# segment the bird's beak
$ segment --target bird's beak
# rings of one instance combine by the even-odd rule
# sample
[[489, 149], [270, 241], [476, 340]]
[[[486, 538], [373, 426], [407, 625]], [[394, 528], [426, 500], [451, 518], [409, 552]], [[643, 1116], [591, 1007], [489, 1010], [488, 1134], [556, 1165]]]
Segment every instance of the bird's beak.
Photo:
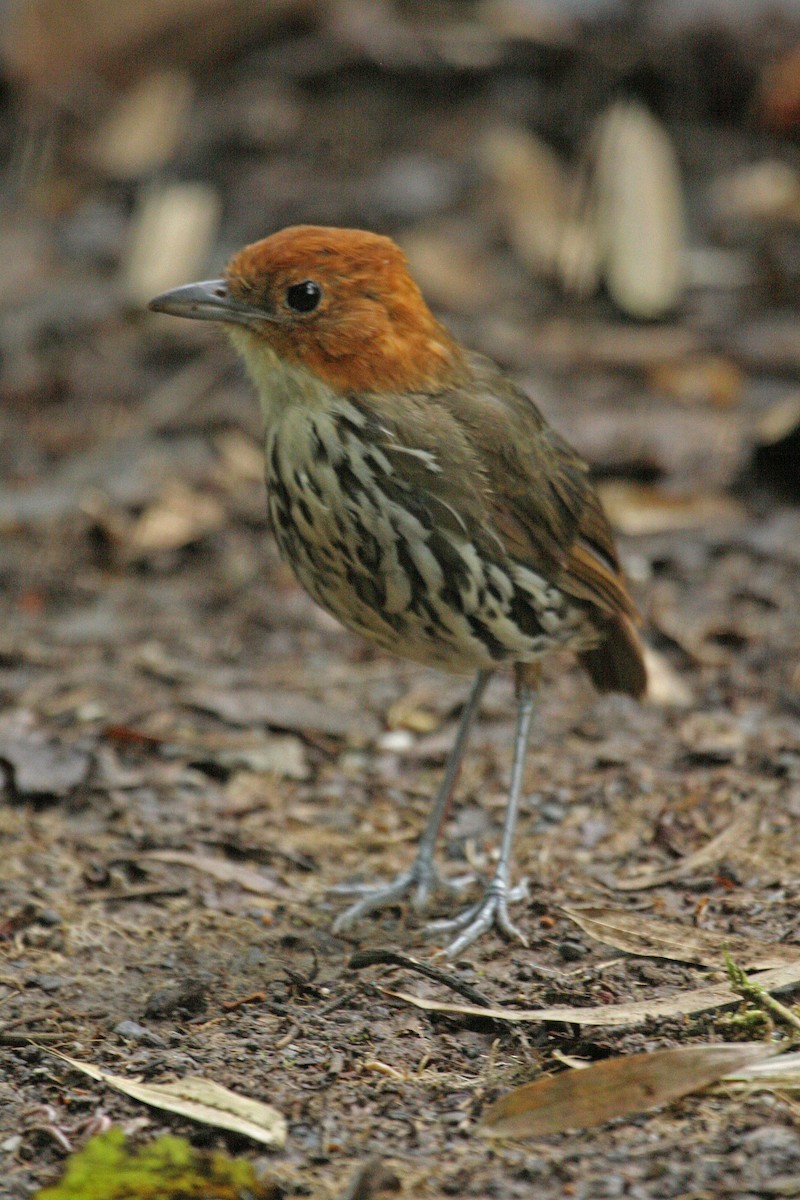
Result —
[[148, 308], [153, 311], [187, 318], [241, 324], [247, 326], [270, 320], [270, 314], [264, 310], [246, 304], [231, 295], [226, 279], [216, 279], [186, 285], [163, 293], [149, 302]]

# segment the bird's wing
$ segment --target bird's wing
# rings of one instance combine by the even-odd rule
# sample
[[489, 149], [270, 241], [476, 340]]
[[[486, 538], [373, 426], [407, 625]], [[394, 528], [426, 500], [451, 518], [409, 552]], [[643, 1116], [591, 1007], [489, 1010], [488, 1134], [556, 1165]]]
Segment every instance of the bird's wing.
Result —
[[472, 358], [474, 385], [440, 397], [466, 434], [492, 485], [488, 502], [491, 519], [509, 555], [540, 573], [564, 591], [609, 615], [623, 614], [634, 619], [637, 612], [625, 586], [611, 530], [583, 459], [549, 426], [533, 401], [489, 361], [476, 356]]
[[390, 460], [393, 479], [383, 479], [382, 487], [396, 487], [407, 503], [412, 497], [431, 508], [437, 524], [454, 533], [459, 531], [491, 558], [510, 556], [602, 615], [636, 617], [622, 574], [609, 525], [589, 477], [587, 464], [550, 427], [532, 400], [509, 380], [493, 363], [476, 355], [470, 357], [471, 373], [467, 383], [434, 394], [370, 395], [361, 402], [351, 396], [369, 424], [368, 437]]

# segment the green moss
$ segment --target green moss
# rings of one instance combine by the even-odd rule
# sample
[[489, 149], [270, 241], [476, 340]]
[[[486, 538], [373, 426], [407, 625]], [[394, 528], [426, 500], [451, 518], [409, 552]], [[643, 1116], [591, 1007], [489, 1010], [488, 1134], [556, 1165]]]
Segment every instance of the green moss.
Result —
[[90, 1140], [82, 1150], [69, 1157], [61, 1182], [37, 1192], [35, 1200], [207, 1200], [211, 1195], [216, 1200], [272, 1200], [278, 1194], [275, 1186], [257, 1181], [249, 1162], [241, 1159], [232, 1159], [223, 1154], [198, 1152], [183, 1138], [165, 1136], [135, 1152], [129, 1150], [124, 1134], [115, 1129]]

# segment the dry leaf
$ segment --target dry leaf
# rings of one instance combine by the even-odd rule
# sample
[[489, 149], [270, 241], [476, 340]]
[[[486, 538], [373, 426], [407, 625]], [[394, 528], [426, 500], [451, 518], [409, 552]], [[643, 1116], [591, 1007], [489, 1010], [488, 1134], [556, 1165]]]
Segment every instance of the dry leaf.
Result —
[[492, 131], [484, 139], [481, 149], [484, 168], [494, 185], [498, 204], [502, 211], [510, 241], [520, 260], [535, 274], [562, 278], [570, 289], [581, 294], [589, 294], [597, 284], [597, 251], [592, 225], [580, 219], [580, 195], [554, 151], [543, 141], [527, 130], [507, 127]]
[[629, 536], [641, 536], [694, 528], [705, 529], [709, 524], [722, 522], [736, 524], [742, 521], [745, 514], [741, 505], [723, 493], [673, 494], [661, 487], [622, 480], [616, 480], [599, 485], [598, 489], [606, 512], [616, 529]]
[[414, 733], [427, 734], [441, 728], [443, 717], [425, 705], [427, 696], [424, 689], [415, 688], [406, 693], [391, 704], [386, 716], [386, 723], [389, 730], [408, 730]]
[[664, 1105], [707, 1086], [725, 1075], [770, 1056], [770, 1048], [763, 1044], [734, 1043], [676, 1048], [613, 1058], [592, 1065], [580, 1071], [567, 1071], [515, 1089], [490, 1106], [483, 1118], [480, 1132], [489, 1137], [534, 1137], [597, 1125], [616, 1118], [635, 1114]]
[[203, 537], [223, 527], [226, 517], [225, 510], [213, 496], [196, 491], [174, 480], [167, 485], [159, 499], [144, 511], [135, 523], [131, 532], [130, 539], [132, 552], [138, 556], [177, 549], [198, 541]]
[[[725, 983], [717, 986], [683, 992], [673, 996], [613, 1005], [599, 1005], [592, 1007], [557, 1006], [535, 1009], [514, 1009], [435, 1001], [381, 988], [382, 992], [424, 1011], [470, 1016], [516, 1023], [553, 1022], [574, 1024], [582, 1026], [628, 1027], [644, 1024], [652, 1020], [691, 1015], [739, 1003], [741, 998]], [[800, 958], [794, 964], [751, 975], [750, 980], [767, 990], [776, 990], [800, 983]]]
[[694, 697], [688, 685], [672, 666], [666, 656], [649, 646], [645, 645], [644, 654], [647, 676], [647, 702], [663, 707], [678, 708], [689, 708]]
[[676, 866], [660, 871], [650, 871], [625, 879], [605, 879], [610, 886], [620, 891], [636, 891], [664, 885], [674, 882], [718, 862], [735, 848], [740, 848], [747, 844], [754, 829], [758, 809], [752, 807], [747, 809], [718, 835], [695, 852], [684, 857]]
[[770, 1058], [735, 1071], [725, 1076], [725, 1081], [745, 1087], [749, 1090], [793, 1091], [800, 1090], [800, 1051]]
[[679, 740], [691, 755], [702, 760], [710, 760], [716, 762], [732, 762], [746, 746], [748, 738], [747, 730], [743, 723], [732, 714], [724, 711], [696, 711], [690, 714], [682, 721], [678, 731]]
[[483, 312], [496, 300], [499, 282], [487, 261], [484, 250], [466, 243], [458, 228], [422, 228], [403, 233], [401, 244], [410, 264], [412, 273], [428, 300], [435, 306], [441, 305], [451, 312], [470, 313]]
[[655, 364], [648, 373], [648, 381], [651, 387], [684, 404], [709, 403], [719, 408], [728, 408], [738, 403], [741, 398], [745, 377], [741, 368], [730, 360], [721, 356], [705, 355], [678, 361]]
[[66, 796], [87, 779], [91, 766], [91, 758], [83, 750], [51, 740], [37, 724], [33, 713], [24, 708], [12, 709], [0, 715], [0, 779], [7, 778], [7, 785], [12, 795], [19, 799]]
[[321, 734], [332, 737], [345, 737], [352, 741], [363, 742], [377, 736], [380, 728], [371, 713], [317, 700], [305, 693], [283, 689], [273, 692], [243, 687], [228, 690], [198, 687], [192, 689], [183, 697], [184, 702], [205, 712], [210, 712], [228, 724], [247, 728], [263, 724], [272, 728], [308, 734]]
[[764, 970], [790, 964], [798, 959], [798, 948], [794, 946], [761, 943], [752, 938], [691, 928], [672, 921], [646, 919], [637, 914], [605, 908], [592, 908], [577, 910], [562, 908], [563, 912], [592, 938], [631, 954], [670, 959], [681, 962], [693, 962], [720, 968], [724, 966], [723, 951], [727, 950], [736, 963], [747, 969]]
[[132, 224], [123, 277], [125, 295], [132, 305], [142, 308], [156, 294], [196, 276], [207, 263], [215, 237], [221, 212], [221, 201], [215, 190], [203, 183], [177, 183], [168, 185], [152, 185], [142, 190]]
[[667, 132], [643, 106], [631, 101], [614, 104], [602, 117], [595, 136], [594, 182], [597, 198], [597, 235], [608, 291], [622, 310], [643, 320], [662, 316], [674, 308], [682, 292], [685, 270], [685, 229], [682, 188], [675, 152]]
[[226, 883], [236, 883], [244, 890], [254, 894], [286, 899], [292, 894], [285, 886], [268, 878], [258, 871], [246, 867], [239, 863], [220, 858], [180, 851], [163, 850], [146, 852], [138, 857], [143, 859], [184, 866], [205, 874]]
[[800, 391], [793, 391], [772, 405], [763, 414], [756, 425], [756, 435], [758, 443], [762, 446], [772, 446], [779, 443], [791, 435], [800, 425]]
[[117, 100], [86, 151], [90, 162], [115, 179], [130, 180], [148, 174], [164, 164], [175, 152], [184, 133], [193, 97], [193, 86], [190, 76], [185, 72], [166, 70], [151, 73], [136, 83]]
[[106, 1072], [92, 1064], [81, 1062], [56, 1051], [49, 1051], [76, 1070], [141, 1102], [219, 1128], [226, 1129], [250, 1138], [272, 1149], [283, 1149], [287, 1135], [287, 1124], [283, 1115], [274, 1107], [237, 1094], [214, 1082], [198, 1077], [190, 1077], [168, 1084], [143, 1083]]
[[710, 199], [716, 216], [726, 222], [752, 222], [760, 224], [784, 220], [797, 220], [800, 215], [800, 173], [789, 164], [779, 160], [763, 160], [757, 163], [746, 164], [718, 178], [712, 186]]

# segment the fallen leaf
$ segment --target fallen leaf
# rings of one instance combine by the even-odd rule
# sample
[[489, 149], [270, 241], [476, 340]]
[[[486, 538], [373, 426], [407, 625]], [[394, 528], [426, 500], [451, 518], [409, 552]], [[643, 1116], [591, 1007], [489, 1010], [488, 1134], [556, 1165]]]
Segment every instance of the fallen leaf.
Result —
[[773, 1057], [763, 1062], [758, 1062], [734, 1071], [724, 1077], [726, 1082], [744, 1086], [749, 1090], [793, 1091], [800, 1090], [800, 1051]]
[[765, 223], [786, 220], [797, 220], [800, 215], [800, 173], [791, 165], [775, 158], [741, 166], [717, 178], [710, 189], [710, 202], [717, 220], [732, 224], [750, 222], [761, 226]]
[[615, 480], [600, 485], [598, 489], [606, 512], [616, 529], [629, 536], [643, 536], [684, 529], [704, 528], [713, 523], [738, 524], [744, 519], [744, 508], [724, 493], [702, 493], [680, 494], [672, 493], [661, 487], [622, 480]]
[[[519, 259], [536, 275], [552, 276], [556, 274], [565, 232], [565, 222], [570, 210], [570, 182], [566, 171], [558, 157], [548, 144], [527, 129], [509, 126], [495, 129], [485, 135], [479, 149], [483, 169], [493, 188], [496, 202], [507, 230], [509, 240]], [[590, 261], [594, 268], [596, 255], [593, 250]], [[597, 274], [590, 269], [590, 276]]]
[[610, 878], [605, 881], [613, 888], [620, 891], [643, 890], [674, 882], [718, 862], [735, 848], [740, 848], [748, 842], [753, 832], [758, 810], [752, 807], [747, 809], [718, 835], [695, 852], [686, 856], [675, 866], [661, 871], [647, 871], [626, 879]]
[[68, 795], [87, 778], [91, 763], [90, 756], [84, 751], [52, 741], [36, 726], [33, 714], [23, 708], [7, 712], [0, 719], [0, 780], [4, 772], [9, 775], [9, 788], [14, 797], [26, 799], [47, 796], [63, 797]]
[[191, 489], [184, 484], [173, 481], [169, 483], [156, 503], [146, 509], [133, 525], [130, 538], [132, 552], [137, 556], [177, 549], [196, 542], [208, 534], [216, 531], [224, 525], [226, 517], [224, 508], [213, 496]]
[[611, 1058], [578, 1071], [567, 1071], [515, 1089], [491, 1105], [484, 1116], [480, 1131], [489, 1138], [534, 1137], [593, 1126], [662, 1106], [715, 1082], [723, 1076], [769, 1056], [770, 1048], [765, 1044], [742, 1043], [682, 1047]]
[[[644, 1024], [652, 1020], [691, 1015], [740, 1003], [740, 997], [725, 983], [716, 986], [682, 992], [675, 996], [619, 1004], [576, 1007], [570, 1006], [557, 1006], [534, 1009], [515, 1009], [499, 1007], [488, 1007], [452, 1002], [440, 1002], [380, 988], [383, 993], [425, 1011], [470, 1016], [516, 1023], [550, 1022], [575, 1024], [582, 1026], [628, 1027]], [[769, 991], [787, 988], [800, 983], [800, 959], [792, 964], [753, 975], [750, 979]]]
[[728, 762], [733, 760], [747, 745], [747, 729], [743, 722], [725, 710], [696, 711], [688, 715], [682, 722], [678, 730], [678, 738], [692, 757], [701, 761]]
[[167, 1084], [144, 1083], [109, 1073], [92, 1064], [79, 1061], [56, 1051], [49, 1051], [74, 1069], [143, 1103], [219, 1128], [225, 1129], [250, 1138], [272, 1149], [281, 1149], [286, 1144], [287, 1124], [283, 1115], [274, 1107], [240, 1095], [214, 1082], [198, 1077], [189, 1077]]
[[602, 269], [610, 295], [623, 311], [637, 318], [647, 320], [666, 315], [677, 304], [684, 286], [686, 242], [683, 190], [674, 147], [666, 130], [642, 104], [631, 101], [614, 103], [600, 119], [594, 137], [593, 187], [596, 195], [597, 235]]
[[788, 438], [800, 425], [800, 391], [793, 391], [788, 395], [783, 397], [772, 405], [763, 413], [756, 426], [756, 436], [758, 443], [762, 446], [773, 446]]
[[184, 696], [185, 703], [209, 713], [234, 726], [249, 727], [262, 724], [272, 728], [302, 733], [321, 734], [332, 737], [347, 737], [362, 741], [376, 736], [379, 731], [378, 724], [371, 714], [317, 700], [303, 693], [283, 689], [270, 693], [266, 691], [239, 687], [231, 690], [194, 688]]
[[227, 883], [236, 883], [244, 890], [255, 894], [287, 899], [291, 894], [289, 889], [260, 872], [226, 859], [180, 851], [163, 850], [146, 852], [138, 857], [142, 859], [185, 866]]
[[696, 929], [668, 920], [648, 920], [637, 914], [605, 908], [592, 908], [577, 910], [562, 908], [563, 912], [587, 934], [599, 941], [631, 954], [670, 959], [681, 962], [693, 962], [713, 967], [723, 968], [723, 950], [727, 950], [736, 962], [747, 969], [764, 970], [790, 964], [797, 960], [798, 950], [796, 946], [762, 943], [752, 938]]
[[497, 302], [498, 281], [486, 260], [483, 248], [468, 245], [457, 229], [445, 228], [419, 227], [412, 232], [406, 232], [401, 239], [401, 244], [410, 264], [413, 276], [431, 303], [436, 306], [441, 305], [451, 312], [474, 313], [484, 311], [486, 306]]
[[144, 76], [118, 98], [89, 144], [86, 151], [89, 162], [116, 180], [135, 180], [155, 171], [172, 157], [185, 134], [193, 97], [193, 83], [188, 73], [174, 70], [158, 70]]
[[389, 730], [401, 729], [421, 734], [428, 734], [440, 728], [443, 718], [426, 705], [426, 693], [424, 689], [413, 689], [392, 703], [386, 715], [386, 723]]
[[732, 361], [721, 356], [705, 355], [655, 365], [648, 371], [648, 382], [652, 388], [673, 398], [681, 404], [709, 403], [719, 408], [728, 408], [738, 403], [741, 397], [745, 379], [742, 369]]
[[271, 734], [266, 737], [262, 736], [256, 741], [246, 735], [230, 735], [226, 738], [209, 736], [204, 732], [195, 738], [186, 737], [177, 743], [183, 750], [184, 744], [193, 756], [193, 761], [209, 761], [227, 770], [236, 771], [243, 769], [264, 776], [271, 776], [299, 780], [307, 779], [310, 773], [305, 744], [295, 735]]
[[644, 655], [647, 674], [647, 701], [660, 707], [679, 708], [687, 708], [691, 705], [693, 697], [689, 686], [672, 666], [666, 656], [649, 646], [644, 646]]
[[215, 189], [203, 183], [153, 184], [141, 190], [130, 228], [130, 235], [123, 271], [123, 286], [126, 299], [136, 308], [142, 307], [156, 294], [196, 276], [210, 256], [221, 214], [221, 200]]

